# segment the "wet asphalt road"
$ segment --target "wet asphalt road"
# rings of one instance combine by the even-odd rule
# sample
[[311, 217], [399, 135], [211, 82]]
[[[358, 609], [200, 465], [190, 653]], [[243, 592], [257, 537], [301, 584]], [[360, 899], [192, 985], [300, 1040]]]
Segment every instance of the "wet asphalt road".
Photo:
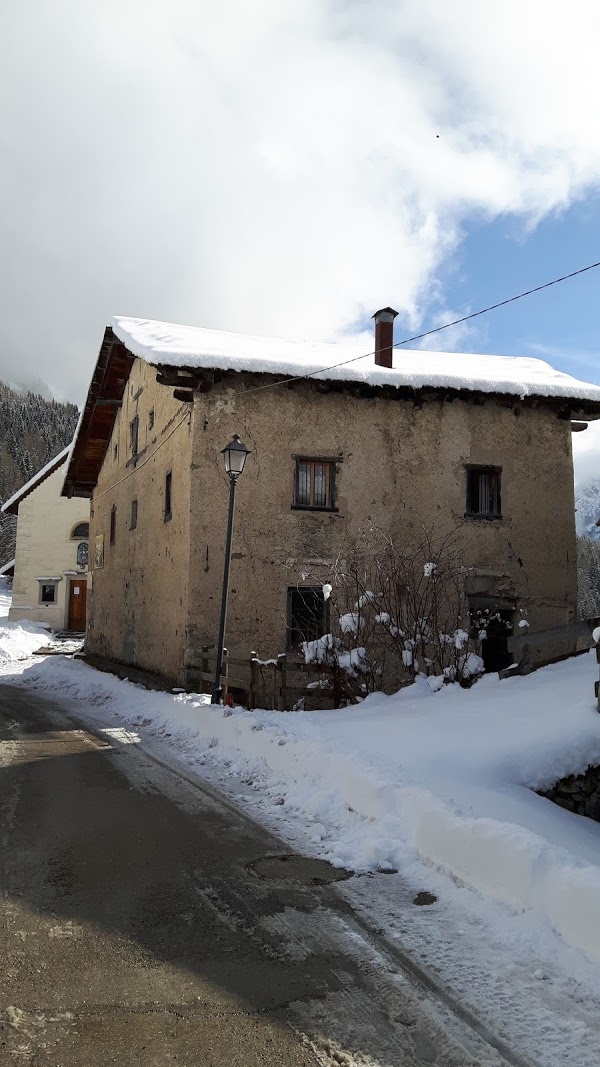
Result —
[[200, 1065], [204, 1067], [350, 1065], [367, 1062], [385, 1067], [496, 1067], [523, 1062], [504, 1055], [365, 937], [332, 886], [313, 886], [311, 862], [290, 863], [291, 876], [259, 877], [262, 857], [286, 853], [286, 847], [203, 784], [183, 780], [132, 745], [117, 745], [68, 718], [59, 706], [24, 690], [2, 685], [0, 689], [0, 820], [2, 911], [0, 934], [0, 1064], [45, 1067]]

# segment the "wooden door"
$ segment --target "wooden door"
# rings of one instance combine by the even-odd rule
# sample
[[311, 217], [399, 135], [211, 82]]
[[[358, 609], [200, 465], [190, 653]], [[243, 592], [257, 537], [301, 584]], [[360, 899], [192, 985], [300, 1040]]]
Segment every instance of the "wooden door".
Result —
[[69, 598], [68, 630], [72, 631], [81, 632], [85, 631], [86, 617], [87, 579], [72, 579], [70, 583]]

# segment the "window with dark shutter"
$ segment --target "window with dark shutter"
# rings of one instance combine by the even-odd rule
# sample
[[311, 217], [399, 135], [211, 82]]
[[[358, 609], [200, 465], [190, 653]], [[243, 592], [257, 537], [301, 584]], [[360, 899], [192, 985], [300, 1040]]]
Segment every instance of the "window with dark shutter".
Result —
[[490, 518], [501, 518], [501, 467], [467, 466], [467, 490], [466, 513], [469, 517]]
[[322, 510], [332, 510], [335, 505], [335, 462], [331, 460], [296, 457], [295, 466], [294, 498], [293, 503], [294, 507]]
[[172, 515], [172, 472], [168, 471], [165, 476], [164, 497], [164, 520], [165, 522], [171, 519]]
[[137, 415], [130, 421], [130, 445], [131, 453], [135, 456], [138, 452], [139, 422], [139, 418]]

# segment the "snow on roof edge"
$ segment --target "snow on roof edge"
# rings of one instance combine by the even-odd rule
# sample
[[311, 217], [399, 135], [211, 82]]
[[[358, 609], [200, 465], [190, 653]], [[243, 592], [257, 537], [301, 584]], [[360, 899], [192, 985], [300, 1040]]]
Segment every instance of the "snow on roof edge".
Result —
[[52, 459], [0, 507], [0, 512], [5, 513], [31, 491], [47, 477], [62, 465], [66, 460], [72, 446], [72, 442]]
[[395, 353], [395, 366], [391, 369], [376, 366], [373, 357], [356, 345], [259, 337], [155, 321], [117, 316], [112, 321], [112, 331], [132, 355], [151, 364], [281, 374], [285, 376], [317, 376], [328, 379], [360, 382], [374, 386], [391, 385], [398, 387], [454, 389], [525, 396], [551, 397], [600, 403], [600, 385], [583, 382], [534, 357], [483, 355], [471, 353], [445, 353], [398, 348]]

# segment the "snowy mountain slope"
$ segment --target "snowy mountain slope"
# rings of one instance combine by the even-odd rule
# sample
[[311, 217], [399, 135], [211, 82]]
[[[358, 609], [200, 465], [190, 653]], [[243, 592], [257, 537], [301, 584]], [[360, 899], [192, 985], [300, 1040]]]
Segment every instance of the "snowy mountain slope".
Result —
[[596, 521], [600, 516], [600, 422], [590, 424], [585, 432], [573, 435], [573, 448], [575, 472], [575, 493], [577, 532], [600, 541], [600, 528], [595, 526]]
[[576, 487], [576, 512], [577, 532], [595, 540], [600, 540], [600, 527], [596, 527], [596, 520], [600, 518], [600, 476]]

